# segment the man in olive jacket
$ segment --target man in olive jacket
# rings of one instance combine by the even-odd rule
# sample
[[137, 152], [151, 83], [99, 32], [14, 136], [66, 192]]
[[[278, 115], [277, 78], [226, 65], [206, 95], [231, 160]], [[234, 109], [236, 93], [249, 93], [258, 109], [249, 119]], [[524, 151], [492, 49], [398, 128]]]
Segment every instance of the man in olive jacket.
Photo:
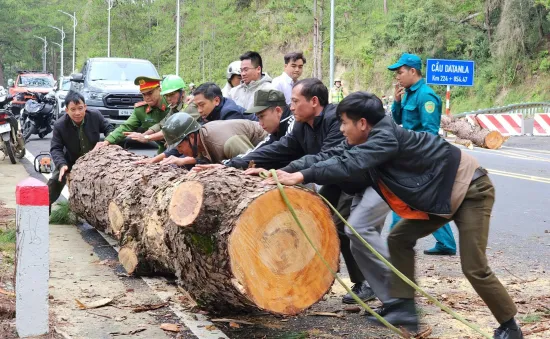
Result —
[[57, 200], [66, 182], [66, 175], [71, 169], [77, 159], [93, 149], [99, 141], [101, 132], [106, 136], [115, 129], [103, 116], [100, 112], [94, 109], [87, 108], [84, 97], [80, 94], [76, 92], [70, 91], [65, 98], [65, 105], [67, 114], [57, 120], [54, 126], [50, 149], [51, 156], [54, 162], [56, 168], [48, 182], [49, 196], [50, 205]]

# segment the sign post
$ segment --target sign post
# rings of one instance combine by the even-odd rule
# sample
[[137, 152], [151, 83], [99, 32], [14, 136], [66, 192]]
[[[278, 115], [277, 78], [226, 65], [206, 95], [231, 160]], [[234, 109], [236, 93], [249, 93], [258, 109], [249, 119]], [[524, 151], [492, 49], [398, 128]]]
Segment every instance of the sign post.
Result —
[[450, 85], [459, 86], [463, 86], [470, 87], [474, 85], [474, 79], [475, 61], [456, 60], [436, 59], [427, 59], [426, 76], [426, 83], [432, 85], [447, 85], [446, 100], [446, 114], [450, 116]]

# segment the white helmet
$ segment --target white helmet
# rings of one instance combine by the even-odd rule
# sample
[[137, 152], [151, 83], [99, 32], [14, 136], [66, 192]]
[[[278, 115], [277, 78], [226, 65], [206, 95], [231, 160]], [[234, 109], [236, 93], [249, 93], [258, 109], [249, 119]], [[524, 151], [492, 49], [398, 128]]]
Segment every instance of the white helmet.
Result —
[[226, 73], [226, 79], [229, 81], [232, 77], [234, 75], [241, 75], [240, 69], [241, 67], [241, 62], [240, 60], [232, 62], [228, 65]]

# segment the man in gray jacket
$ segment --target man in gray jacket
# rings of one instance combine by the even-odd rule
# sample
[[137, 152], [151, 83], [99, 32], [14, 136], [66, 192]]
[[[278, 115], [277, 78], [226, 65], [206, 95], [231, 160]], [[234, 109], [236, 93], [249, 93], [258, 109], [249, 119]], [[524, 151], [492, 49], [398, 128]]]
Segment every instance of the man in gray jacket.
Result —
[[274, 89], [271, 83], [271, 78], [267, 74], [263, 76], [263, 66], [262, 59], [259, 53], [250, 51], [240, 56], [241, 64], [241, 73], [242, 83], [238, 86], [235, 87], [230, 90], [228, 97], [237, 103], [237, 105], [241, 106], [248, 110], [254, 106], [254, 96], [255, 92], [261, 89]]

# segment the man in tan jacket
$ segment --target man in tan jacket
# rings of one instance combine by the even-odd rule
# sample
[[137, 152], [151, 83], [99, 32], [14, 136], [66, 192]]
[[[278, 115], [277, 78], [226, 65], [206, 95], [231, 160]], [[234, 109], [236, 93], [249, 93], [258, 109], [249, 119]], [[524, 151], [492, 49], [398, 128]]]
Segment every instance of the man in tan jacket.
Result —
[[167, 119], [162, 131], [168, 147], [167, 151], [153, 158], [141, 161], [138, 163], [155, 163], [159, 162], [163, 165], [173, 165], [191, 167], [197, 164], [221, 163], [222, 160], [230, 159], [253, 148], [269, 135], [257, 122], [242, 119], [210, 122], [202, 126], [187, 113], [176, 113]]

